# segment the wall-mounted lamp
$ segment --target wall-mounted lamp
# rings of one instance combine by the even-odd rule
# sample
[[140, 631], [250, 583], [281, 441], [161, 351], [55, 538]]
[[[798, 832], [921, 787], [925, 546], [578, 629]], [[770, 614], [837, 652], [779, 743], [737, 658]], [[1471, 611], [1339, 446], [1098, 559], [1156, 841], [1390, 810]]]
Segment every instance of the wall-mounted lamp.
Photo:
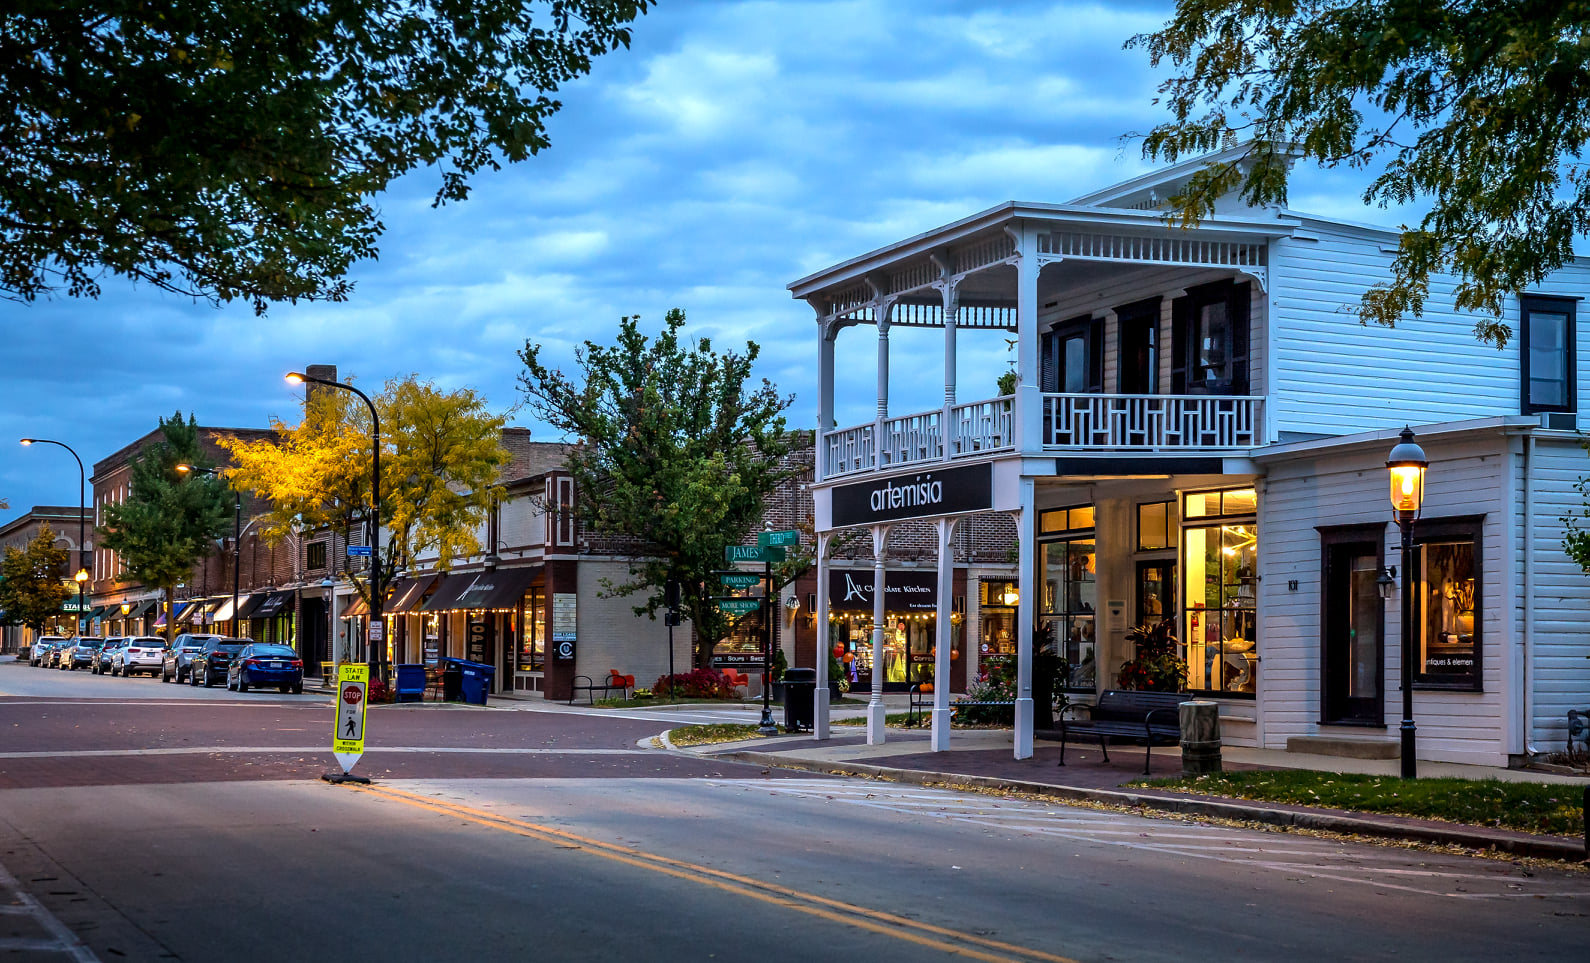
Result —
[[1390, 566], [1382, 569], [1376, 583], [1380, 598], [1388, 601], [1393, 597], [1397, 582], [1397, 566]]

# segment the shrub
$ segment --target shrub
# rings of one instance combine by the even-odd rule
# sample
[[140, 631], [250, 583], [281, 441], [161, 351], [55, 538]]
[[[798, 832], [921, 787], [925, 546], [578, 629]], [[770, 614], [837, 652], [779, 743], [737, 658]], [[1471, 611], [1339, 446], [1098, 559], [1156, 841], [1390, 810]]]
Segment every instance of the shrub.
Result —
[[378, 677], [370, 680], [367, 688], [366, 699], [369, 704], [386, 704], [394, 702], [394, 691], [383, 681]]
[[656, 697], [679, 698], [724, 699], [734, 698], [734, 691], [723, 674], [713, 669], [698, 668], [688, 673], [661, 676], [652, 686], [652, 692]]

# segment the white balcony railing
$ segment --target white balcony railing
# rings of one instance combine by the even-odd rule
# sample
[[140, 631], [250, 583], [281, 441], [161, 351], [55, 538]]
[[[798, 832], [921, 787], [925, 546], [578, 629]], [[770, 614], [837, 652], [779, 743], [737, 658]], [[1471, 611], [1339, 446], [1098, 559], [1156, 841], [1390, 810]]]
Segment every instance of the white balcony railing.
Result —
[[[1047, 394], [1040, 396], [1041, 446], [1046, 451], [1188, 452], [1244, 449], [1258, 446], [1261, 436], [1260, 397], [1091, 394]], [[1011, 395], [883, 420], [825, 433], [823, 448], [823, 478], [828, 478], [937, 462], [947, 462], [1016, 449], [1017, 434]]]
[[1044, 394], [1042, 442], [1045, 449], [1144, 451], [1194, 451], [1244, 449], [1259, 445], [1259, 408], [1263, 398], [1240, 396], [1187, 396], [1096, 394]]

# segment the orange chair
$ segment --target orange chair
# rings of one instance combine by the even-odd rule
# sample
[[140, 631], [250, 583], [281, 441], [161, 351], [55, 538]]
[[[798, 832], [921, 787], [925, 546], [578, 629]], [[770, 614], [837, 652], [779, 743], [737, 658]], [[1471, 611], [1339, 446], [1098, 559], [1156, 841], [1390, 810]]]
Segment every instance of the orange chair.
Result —
[[723, 675], [726, 677], [728, 684], [731, 689], [737, 689], [749, 685], [749, 676], [731, 667], [722, 670]]
[[629, 691], [633, 689], [635, 685], [635, 677], [632, 675], [621, 675], [616, 669], [610, 669], [609, 678], [609, 688], [620, 688], [625, 699], [629, 699]]

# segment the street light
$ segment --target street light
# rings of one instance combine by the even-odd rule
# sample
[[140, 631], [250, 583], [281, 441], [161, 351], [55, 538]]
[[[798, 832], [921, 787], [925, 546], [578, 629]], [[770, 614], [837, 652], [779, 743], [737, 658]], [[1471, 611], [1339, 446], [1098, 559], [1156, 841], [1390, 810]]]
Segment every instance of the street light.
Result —
[[[372, 436], [373, 448], [370, 537], [371, 545], [370, 596], [370, 617], [371, 635], [380, 630], [381, 636], [367, 641], [381, 643], [381, 652], [385, 651], [383, 608], [383, 588], [381, 576], [380, 537], [380, 452], [381, 446], [379, 418], [372, 400], [361, 390], [351, 384], [313, 377], [300, 372], [289, 372], [285, 377], [289, 384], [311, 383], [349, 391], [361, 398], [369, 409], [372, 419]], [[367, 657], [372, 679], [381, 677], [382, 661], [374, 644], [367, 646]]]
[[[239, 634], [238, 630], [239, 571], [240, 565], [241, 509], [241, 493], [234, 487], [235, 504], [234, 519], [234, 550], [233, 579], [234, 587], [232, 601], [231, 635], [236, 638]], [[219, 470], [210, 468], [200, 468], [187, 464], [178, 463], [175, 467], [176, 471], [183, 474], [194, 473], [208, 476], [214, 478], [220, 477]]]
[[83, 635], [86, 608], [85, 589], [90, 576], [84, 563], [86, 539], [86, 506], [85, 502], [86, 476], [82, 460], [70, 446], [58, 441], [47, 439], [24, 438], [19, 440], [22, 446], [27, 447], [37, 443], [52, 444], [66, 449], [78, 463], [80, 473], [79, 526], [78, 554], [79, 568], [74, 577], [78, 587], [77, 628], [76, 636]]
[[1401, 674], [1403, 710], [1401, 729], [1401, 777], [1409, 779], [1416, 778], [1416, 728], [1413, 717], [1414, 599], [1411, 583], [1413, 564], [1413, 528], [1422, 510], [1425, 474], [1428, 464], [1425, 453], [1414, 441], [1415, 435], [1408, 426], [1400, 434], [1400, 442], [1391, 450], [1386, 463], [1390, 478], [1390, 497], [1401, 534], [1402, 568]]

